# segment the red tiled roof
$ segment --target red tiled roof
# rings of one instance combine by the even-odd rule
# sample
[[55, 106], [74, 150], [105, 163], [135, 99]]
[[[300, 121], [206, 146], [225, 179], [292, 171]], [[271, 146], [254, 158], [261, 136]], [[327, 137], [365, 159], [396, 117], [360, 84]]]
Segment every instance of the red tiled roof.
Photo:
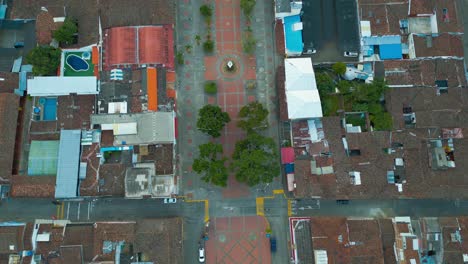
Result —
[[389, 85], [403, 85], [426, 86], [435, 87], [435, 80], [448, 80], [449, 88], [465, 86], [467, 85], [464, 73], [464, 62], [460, 59], [450, 59], [436, 58], [438, 59], [424, 60], [392, 60], [384, 61], [385, 73], [385, 79]]
[[128, 27], [118, 27], [107, 29], [105, 33], [104, 46], [104, 65], [106, 69], [126, 64], [135, 65], [147, 64], [152, 65], [163, 65], [171, 69], [174, 69], [174, 34], [172, 25], [164, 25], [162, 26]]
[[132, 64], [136, 63], [136, 49], [135, 45], [137, 33], [135, 27], [118, 27], [114, 28], [106, 29], [104, 44], [105, 49], [104, 62], [106, 66], [112, 67], [112, 65], [127, 64]]
[[16, 126], [18, 114], [19, 100], [19, 96], [14, 94], [6, 93], [0, 93], [0, 146], [2, 147], [2, 151], [0, 153], [0, 184], [3, 180], [7, 181], [11, 178], [13, 163], [14, 151], [16, 135]]
[[413, 36], [415, 52], [416, 57], [427, 57], [446, 56], [450, 56], [463, 57], [464, 53], [463, 46], [463, 35], [457, 35], [444, 33], [439, 35], [431, 37], [431, 43], [429, 46], [428, 44], [426, 36], [422, 37], [417, 35], [411, 35]]
[[158, 104], [157, 83], [157, 72], [156, 68], [147, 68], [147, 85], [148, 105], [148, 110], [151, 111], [157, 111], [158, 109]]
[[36, 22], [36, 36], [38, 44], [42, 44], [43, 45], [48, 44], [52, 41], [53, 35], [52, 37], [52, 32], [57, 29], [57, 24], [54, 22], [53, 17], [50, 13], [46, 11], [42, 11], [37, 15]]
[[174, 52], [173, 48], [174, 44], [173, 34], [174, 36], [172, 25], [166, 25], [162, 26], [158, 26], [144, 27], [138, 29], [139, 47], [139, 64], [163, 64], [172, 69], [174, 66]]
[[286, 100], [285, 87], [285, 70], [284, 66], [280, 66], [277, 68], [276, 77], [276, 82], [278, 91], [279, 109], [280, 120], [283, 121], [287, 121], [289, 120]]
[[275, 29], [276, 46], [276, 50], [279, 55], [284, 56], [285, 54], [285, 39], [283, 25], [281, 18], [276, 20]]
[[295, 161], [295, 157], [294, 148], [292, 147], [284, 147], [282, 148], [281, 149], [281, 156], [282, 164], [292, 163]]

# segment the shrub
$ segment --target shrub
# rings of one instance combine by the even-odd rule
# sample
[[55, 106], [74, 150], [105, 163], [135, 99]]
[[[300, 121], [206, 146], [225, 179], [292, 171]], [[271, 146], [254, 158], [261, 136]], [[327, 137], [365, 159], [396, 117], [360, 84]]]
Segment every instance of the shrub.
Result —
[[205, 93], [210, 94], [216, 94], [217, 92], [217, 86], [215, 82], [207, 82], [204, 87]]
[[60, 43], [67, 44], [71, 44], [73, 43], [75, 39], [75, 35], [77, 34], [78, 30], [77, 24], [76, 23], [73, 19], [67, 18], [66, 18], [64, 22], [60, 28], [53, 32], [53, 37]]
[[206, 40], [203, 44], [203, 48], [206, 53], [210, 53], [214, 51], [214, 41], [213, 41], [210, 39]]
[[332, 69], [334, 73], [338, 75], [342, 75], [346, 73], [346, 66], [345, 64], [341, 62], [336, 62], [338, 63], [333, 64]]
[[177, 52], [176, 57], [177, 62], [179, 65], [183, 65], [184, 63], [184, 57], [182, 52]]

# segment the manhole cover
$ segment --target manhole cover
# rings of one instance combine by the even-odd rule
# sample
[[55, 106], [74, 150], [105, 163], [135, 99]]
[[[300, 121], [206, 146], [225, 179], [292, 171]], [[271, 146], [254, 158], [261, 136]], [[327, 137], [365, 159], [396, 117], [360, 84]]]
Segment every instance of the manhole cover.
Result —
[[226, 236], [224, 234], [220, 234], [218, 237], [218, 240], [222, 243], [224, 243], [226, 240]]

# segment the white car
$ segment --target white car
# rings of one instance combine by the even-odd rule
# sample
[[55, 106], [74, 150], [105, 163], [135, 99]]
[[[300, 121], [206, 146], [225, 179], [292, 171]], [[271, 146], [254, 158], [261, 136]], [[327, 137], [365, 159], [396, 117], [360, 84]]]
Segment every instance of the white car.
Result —
[[344, 53], [344, 57], [357, 57], [360, 55], [356, 52], [351, 52], [347, 51], [345, 52]]
[[205, 261], [205, 249], [202, 247], [200, 247], [199, 250], [199, 261], [200, 263], [204, 263]]
[[165, 204], [176, 203], [177, 201], [177, 199], [175, 198], [165, 198], [164, 201]]

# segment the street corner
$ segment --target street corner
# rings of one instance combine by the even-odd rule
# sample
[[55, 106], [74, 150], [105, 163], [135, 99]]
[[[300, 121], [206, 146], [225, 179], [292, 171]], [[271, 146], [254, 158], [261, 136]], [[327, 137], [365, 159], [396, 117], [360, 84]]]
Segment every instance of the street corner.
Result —
[[271, 256], [269, 242], [266, 233], [269, 226], [264, 217], [258, 216], [244, 216], [242, 217], [235, 217], [215, 218], [210, 221], [208, 236], [209, 238], [206, 242], [205, 246], [206, 250], [207, 263], [271, 263]]

